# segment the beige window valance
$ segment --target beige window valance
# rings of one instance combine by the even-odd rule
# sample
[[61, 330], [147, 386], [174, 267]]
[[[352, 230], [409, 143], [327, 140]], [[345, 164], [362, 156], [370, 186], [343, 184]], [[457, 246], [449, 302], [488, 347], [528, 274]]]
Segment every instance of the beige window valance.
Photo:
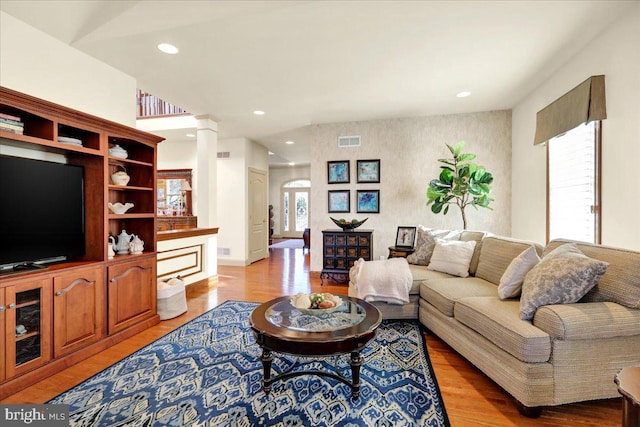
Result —
[[596, 120], [606, 119], [605, 80], [604, 75], [598, 75], [589, 78], [570, 91], [553, 102], [538, 112], [534, 145], [539, 144], [570, 130], [581, 124]]

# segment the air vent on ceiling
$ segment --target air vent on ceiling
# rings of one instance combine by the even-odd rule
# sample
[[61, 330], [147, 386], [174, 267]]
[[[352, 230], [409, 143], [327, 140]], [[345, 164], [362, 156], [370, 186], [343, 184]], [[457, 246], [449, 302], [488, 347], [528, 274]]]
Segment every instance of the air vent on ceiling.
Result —
[[359, 147], [361, 144], [361, 138], [358, 134], [358, 136], [339, 136], [338, 139], [338, 147], [343, 148], [355, 147]]
[[217, 158], [220, 159], [228, 159], [230, 156], [230, 152], [226, 151], [228, 152], [217, 152]]

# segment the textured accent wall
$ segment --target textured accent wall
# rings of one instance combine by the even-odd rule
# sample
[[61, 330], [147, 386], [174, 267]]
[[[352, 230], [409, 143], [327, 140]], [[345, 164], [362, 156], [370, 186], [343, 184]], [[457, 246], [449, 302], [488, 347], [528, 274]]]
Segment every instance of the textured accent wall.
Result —
[[[435, 228], [459, 229], [463, 227], [459, 209], [452, 206], [446, 216], [433, 214], [426, 205], [426, 189], [429, 181], [439, 175], [439, 158], [449, 157], [450, 153], [445, 144], [454, 144], [463, 139], [467, 143], [465, 151], [477, 154], [476, 162], [486, 167], [494, 176], [492, 196], [495, 200], [492, 204], [493, 210], [467, 208], [468, 229], [486, 230], [496, 234], [510, 235], [511, 227], [511, 110], [463, 114], [312, 125], [311, 163], [311, 206], [311, 228], [312, 232], [311, 271], [322, 270], [322, 229], [337, 228], [328, 217], [369, 219], [361, 228], [374, 230], [373, 253], [375, 259], [388, 255], [388, 247], [394, 244], [398, 226], [415, 226], [419, 224]], [[381, 159], [381, 184], [356, 184], [356, 163], [358, 159]], [[380, 214], [356, 214], [356, 191], [360, 190], [380, 189]], [[327, 190], [349, 189], [351, 193], [351, 214], [328, 214]], [[327, 184], [327, 160], [350, 160], [351, 171], [350, 184]], [[342, 135], [361, 135], [362, 145], [356, 148], [337, 148], [337, 138]]]

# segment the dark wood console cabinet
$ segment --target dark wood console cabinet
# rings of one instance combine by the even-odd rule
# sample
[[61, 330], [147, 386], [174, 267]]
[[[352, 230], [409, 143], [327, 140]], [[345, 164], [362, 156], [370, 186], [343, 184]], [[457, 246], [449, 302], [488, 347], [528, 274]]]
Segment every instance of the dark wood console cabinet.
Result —
[[[4, 152], [18, 152], [22, 155], [49, 155], [84, 168], [85, 232], [85, 254], [80, 258], [49, 265], [48, 269], [0, 276], [0, 400], [101, 351], [159, 322], [156, 310], [156, 228], [157, 145], [163, 138], [5, 88], [0, 86], [0, 113], [19, 119], [19, 131], [14, 133], [9, 126], [0, 127], [0, 146], [8, 148]], [[139, 236], [144, 242], [143, 254], [116, 255], [113, 259], [108, 259], [109, 236], [117, 237], [122, 230]], [[117, 214], [109, 211], [108, 202], [133, 203], [134, 207], [125, 213]], [[123, 169], [131, 179], [125, 186], [112, 182], [111, 175]], [[117, 144], [128, 152], [126, 157], [109, 154], [108, 150]], [[63, 137], [81, 140], [81, 145], [65, 143]]]
[[323, 268], [320, 275], [322, 285], [324, 279], [328, 278], [341, 283], [348, 282], [349, 278], [348, 276], [349, 270], [360, 257], [367, 261], [372, 259], [373, 253], [373, 246], [372, 238], [373, 230], [348, 231], [336, 230], [323, 230]]

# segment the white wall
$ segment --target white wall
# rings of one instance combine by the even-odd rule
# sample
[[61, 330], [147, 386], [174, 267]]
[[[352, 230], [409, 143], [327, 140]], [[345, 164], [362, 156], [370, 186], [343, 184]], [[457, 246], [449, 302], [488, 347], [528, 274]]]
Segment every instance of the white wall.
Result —
[[512, 234], [517, 237], [538, 241], [544, 244], [546, 235], [546, 146], [533, 146], [536, 115], [538, 111], [592, 75], [605, 74], [608, 119], [603, 121], [602, 142], [602, 244], [640, 250], [640, 180], [637, 173], [640, 150], [640, 4], [637, 4], [602, 34], [594, 39], [586, 49], [568, 61], [543, 84], [513, 109], [513, 171]]
[[[328, 124], [312, 126], [311, 165], [312, 188], [311, 193], [311, 271], [320, 271], [322, 267], [322, 229], [336, 228], [328, 216], [360, 219], [369, 218], [361, 229], [373, 229], [373, 259], [388, 255], [388, 247], [394, 244], [398, 226], [415, 226], [419, 224], [435, 228], [461, 229], [462, 221], [459, 210], [453, 207], [446, 216], [433, 214], [426, 205], [426, 189], [430, 180], [439, 176], [439, 158], [451, 157], [445, 144], [454, 144], [461, 140], [468, 142], [465, 151], [477, 154], [476, 162], [485, 166], [494, 176], [492, 210], [467, 208], [468, 229], [487, 230], [497, 234], [509, 235], [511, 228], [511, 111], [495, 111], [479, 113]], [[381, 159], [381, 184], [356, 184], [356, 159]], [[356, 214], [356, 193], [357, 189], [380, 189], [380, 214]], [[327, 185], [327, 164], [328, 160], [351, 160], [351, 184]], [[328, 214], [327, 190], [349, 189], [351, 193], [351, 214]], [[337, 148], [337, 138], [341, 135], [359, 135], [363, 138], [361, 148]]]
[[[272, 167], [269, 170], [269, 204], [273, 205], [274, 209], [274, 236], [280, 236], [281, 232], [281, 188], [284, 183], [294, 180], [310, 179], [310, 168], [309, 164], [304, 166], [294, 166]], [[309, 210], [313, 210], [312, 205]]]
[[174, 141], [167, 140], [158, 145], [158, 169], [191, 169], [195, 171], [197, 167], [197, 149], [196, 142]]
[[[219, 225], [218, 242], [219, 253], [218, 263], [222, 265], [248, 265], [248, 167], [268, 172], [268, 152], [266, 148], [245, 138], [233, 138], [235, 139], [218, 140], [218, 151], [230, 153], [229, 158], [219, 159], [217, 163], [218, 195], [218, 221]], [[220, 253], [226, 249], [230, 251], [229, 255]]]
[[136, 79], [75, 49], [5, 13], [0, 11], [0, 85], [5, 87], [107, 119], [134, 127], [136, 118]]

